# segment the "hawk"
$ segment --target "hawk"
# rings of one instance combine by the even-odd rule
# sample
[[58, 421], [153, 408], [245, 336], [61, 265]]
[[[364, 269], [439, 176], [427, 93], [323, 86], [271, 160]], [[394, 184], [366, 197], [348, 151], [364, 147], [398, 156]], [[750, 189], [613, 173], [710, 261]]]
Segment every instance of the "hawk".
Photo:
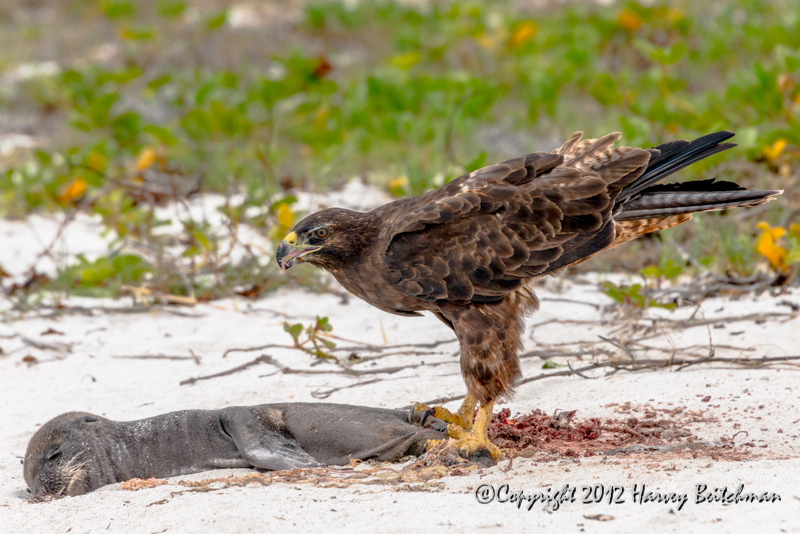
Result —
[[[436, 406], [430, 413], [449, 422], [448, 433], [466, 455], [485, 448], [497, 459], [501, 451], [488, 440], [487, 430], [496, 398], [510, 396], [521, 376], [519, 358], [526, 314], [539, 308], [529, 282], [581, 262], [600, 252], [648, 233], [669, 228], [691, 219], [691, 213], [757, 205], [770, 201], [783, 191], [750, 191], [734, 183], [713, 180], [660, 184], [661, 180], [691, 164], [737, 145], [724, 142], [735, 134], [723, 130], [691, 141], [677, 140], [646, 149], [612, 146], [622, 136], [618, 133], [584, 141], [580, 131], [553, 152], [537, 152], [476, 170], [422, 195], [392, 202], [365, 213], [335, 208], [317, 212], [301, 220], [277, 247], [276, 260], [284, 271], [299, 262], [308, 262], [331, 273], [348, 291], [385, 312], [414, 317], [425, 311], [431, 312], [453, 330], [460, 344], [460, 365], [468, 393], [456, 414]], [[429, 407], [418, 404], [415, 408], [428, 411]]]

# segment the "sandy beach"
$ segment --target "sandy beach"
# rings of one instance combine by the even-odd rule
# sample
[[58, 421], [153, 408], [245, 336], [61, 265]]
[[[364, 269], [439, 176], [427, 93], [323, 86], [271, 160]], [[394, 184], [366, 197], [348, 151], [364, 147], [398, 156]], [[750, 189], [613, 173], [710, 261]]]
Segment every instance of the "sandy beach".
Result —
[[[497, 406], [518, 413], [576, 410], [575, 418], [623, 423], [631, 417], [644, 418], [649, 411], [678, 422], [701, 446], [576, 457], [552, 454], [518, 458], [456, 476], [450, 473], [425, 483], [327, 487], [312, 483], [275, 483], [199, 492], [175, 484], [243, 474], [249, 470], [217, 471], [170, 479], [170, 484], [132, 492], [114, 484], [83, 496], [36, 504], [28, 503], [20, 460], [36, 427], [60, 413], [78, 409], [120, 420], [133, 420], [171, 411], [288, 401], [349, 403], [383, 407], [395, 407], [464, 393], [452, 334], [434, 318], [403, 318], [385, 314], [356, 299], [301, 290], [283, 290], [257, 301], [230, 299], [190, 307], [164, 306], [138, 311], [126, 300], [69, 299], [60, 310], [40, 310], [0, 326], [0, 372], [4, 376], [0, 473], [0, 515], [5, 532], [240, 532], [273, 529], [298, 533], [320, 528], [358, 532], [466, 532], [478, 529], [532, 531], [553, 526], [577, 532], [709, 532], [754, 531], [768, 525], [771, 531], [797, 532], [800, 497], [796, 482], [800, 468], [800, 417], [792, 407], [800, 396], [796, 372], [786, 367], [744, 368], [729, 363], [631, 373], [595, 371], [579, 376], [548, 378], [521, 385], [513, 402]], [[685, 321], [679, 329], [668, 329], [647, 341], [651, 346], [671, 347], [677, 357], [707, 354], [712, 343], [715, 357], [753, 359], [794, 355], [798, 340], [796, 315], [785, 302], [799, 303], [797, 295], [764, 296], [731, 300], [715, 298], [671, 312], [652, 308], [643, 316], [654, 325]], [[628, 320], [590, 277], [539, 288], [542, 310], [529, 319], [526, 347], [535, 351], [563, 347], [577, 355], [580, 347], [598, 347], [598, 336], [610, 336]], [[228, 349], [292, 344], [282, 322], [310, 324], [318, 315], [329, 317], [339, 348], [353, 345], [361, 356], [381, 356], [345, 367], [288, 347], [224, 354]], [[720, 490], [778, 494], [777, 502], [696, 503], [697, 484]], [[574, 496], [554, 511], [552, 503], [519, 506], [507, 494], [565, 491]], [[181, 381], [227, 371], [264, 354], [296, 372], [287, 373], [263, 362], [229, 375], [182, 385]], [[687, 496], [685, 504], [636, 501], [635, 489]], [[605, 492], [618, 485], [615, 503], [583, 503], [588, 491], [580, 488], [601, 484]], [[522, 359], [525, 378], [551, 372], [536, 355]], [[607, 358], [598, 351], [596, 356], [550, 359], [577, 367]], [[475, 492], [485, 484], [480, 495], [496, 494], [492, 503], [479, 504]], [[630, 356], [607, 344], [620, 361]], [[345, 368], [371, 372], [358, 375], [342, 373]], [[402, 350], [381, 351], [379, 347], [405, 345]], [[437, 341], [444, 342], [433, 348], [413, 347]]]

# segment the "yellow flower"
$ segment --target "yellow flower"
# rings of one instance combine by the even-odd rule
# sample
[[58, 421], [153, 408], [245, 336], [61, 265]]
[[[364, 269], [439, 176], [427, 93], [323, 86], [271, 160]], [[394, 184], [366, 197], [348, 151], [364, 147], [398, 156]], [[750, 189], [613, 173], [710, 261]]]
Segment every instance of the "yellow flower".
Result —
[[284, 203], [279, 206], [277, 216], [277, 220], [281, 227], [287, 228], [291, 226], [294, 218], [294, 216], [291, 210], [288, 205]]
[[520, 24], [514, 29], [508, 41], [509, 47], [516, 48], [532, 39], [538, 31], [538, 25], [533, 21], [528, 21]]
[[787, 232], [781, 227], [771, 228], [768, 223], [762, 221], [758, 223], [757, 227], [762, 230], [762, 234], [759, 236], [755, 251], [766, 257], [773, 269], [777, 271], [784, 271], [788, 268], [787, 261], [788, 251], [774, 243]]
[[784, 138], [779, 138], [772, 146], [763, 148], [763, 153], [768, 160], [774, 161], [783, 151], [787, 144], [787, 140]]
[[619, 14], [617, 18], [617, 22], [626, 30], [629, 32], [634, 32], [640, 27], [643, 22], [642, 18], [636, 13], [627, 9], [623, 9]]
[[58, 193], [57, 200], [62, 203], [68, 202], [82, 195], [87, 189], [87, 182], [82, 178], [75, 178], [65, 187]]
[[408, 184], [408, 179], [406, 176], [402, 176], [389, 180], [387, 187], [390, 191], [405, 188]]
[[152, 148], [148, 147], [143, 149], [140, 153], [135, 166], [136, 171], [140, 172], [152, 166], [156, 159], [156, 151]]
[[270, 239], [278, 241], [284, 237], [291, 227], [294, 220], [294, 215], [287, 203], [281, 203], [277, 208], [275, 212], [276, 222], [270, 229], [268, 233]]

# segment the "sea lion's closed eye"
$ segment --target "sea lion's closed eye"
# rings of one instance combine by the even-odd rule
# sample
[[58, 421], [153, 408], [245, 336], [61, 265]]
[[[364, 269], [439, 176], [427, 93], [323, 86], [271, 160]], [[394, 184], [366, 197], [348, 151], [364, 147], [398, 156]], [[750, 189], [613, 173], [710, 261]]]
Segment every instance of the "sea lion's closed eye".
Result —
[[61, 447], [60, 446], [56, 446], [48, 452], [46, 460], [48, 461], [52, 461], [61, 457], [62, 455]]

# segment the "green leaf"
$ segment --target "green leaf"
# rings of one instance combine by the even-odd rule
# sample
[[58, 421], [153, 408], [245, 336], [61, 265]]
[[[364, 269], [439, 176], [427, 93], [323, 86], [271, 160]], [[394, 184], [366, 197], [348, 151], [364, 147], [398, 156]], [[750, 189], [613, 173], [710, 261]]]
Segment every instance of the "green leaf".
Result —
[[50, 154], [44, 151], [36, 149], [35, 156], [41, 165], [45, 166], [49, 166], [52, 162], [52, 158]]
[[790, 250], [787, 256], [786, 262], [790, 265], [796, 263], [800, 263], [800, 246], [793, 246]]
[[181, 1], [162, 1], [157, 4], [157, 9], [160, 16], [166, 18], [175, 18], [180, 16], [185, 10], [185, 3]]
[[208, 115], [201, 110], [195, 108], [190, 110], [181, 122], [183, 127], [187, 134], [196, 140], [203, 140], [208, 137], [211, 129], [211, 122], [209, 119]]
[[595, 77], [595, 81], [590, 91], [591, 95], [601, 104], [605, 106], [609, 106], [619, 103], [623, 100], [623, 95], [619, 92], [616, 80], [611, 75], [603, 73]]
[[465, 164], [465, 168], [467, 172], [471, 172], [485, 166], [487, 157], [487, 151], [482, 151], [476, 158], [469, 162]]
[[182, 253], [182, 257], [190, 257], [195, 256], [201, 253], [202, 252], [200, 248], [196, 246], [190, 246]]
[[138, 136], [141, 131], [141, 120], [138, 114], [131, 111], [122, 114], [113, 119], [110, 125], [114, 132], [114, 136], [117, 142], [121, 145], [128, 145], [135, 144]]
[[683, 272], [683, 266], [675, 263], [670, 258], [666, 263], [662, 270], [664, 276], [668, 279], [674, 278]]
[[223, 11], [205, 20], [205, 25], [207, 29], [213, 30], [217, 29], [224, 25], [227, 17], [227, 11]]
[[285, 331], [290, 334], [296, 345], [298, 342], [300, 334], [301, 335], [303, 328], [302, 324], [299, 323], [295, 324], [291, 324], [287, 322], [284, 322], [283, 325]]
[[154, 91], [162, 87], [171, 81], [172, 77], [168, 74], [166, 74], [157, 77], [149, 82], [148, 82], [147, 86], [149, 89]]
[[124, 283], [130, 283], [138, 281], [147, 273], [152, 271], [152, 265], [140, 257], [135, 255], [123, 255], [114, 258], [112, 263], [115, 275]]
[[134, 4], [128, 0], [103, 0], [101, 3], [101, 8], [104, 14], [108, 17], [114, 19], [125, 17], [129, 17], [135, 15], [136, 11]]
[[193, 238], [199, 243], [203, 246], [206, 251], [212, 251], [214, 247], [212, 243], [204, 233], [199, 231], [193, 232]]
[[198, 88], [195, 94], [195, 105], [199, 106], [203, 105], [207, 97], [213, 89], [214, 85], [210, 82], [202, 85]]
[[106, 126], [108, 122], [110, 109], [113, 104], [118, 100], [118, 95], [115, 93], [109, 93], [98, 97], [91, 102], [88, 110], [88, 114], [92, 124], [97, 127]]
[[658, 267], [654, 266], [648, 266], [640, 271], [642, 275], [648, 278], [657, 278], [662, 275], [662, 271]]
[[123, 39], [132, 40], [148, 40], [153, 38], [154, 32], [152, 28], [146, 27], [139, 27], [137, 28], [127, 28], [121, 31], [121, 35]]
[[156, 138], [159, 142], [165, 145], [173, 145], [178, 142], [178, 138], [173, 135], [167, 128], [161, 126], [153, 125], [146, 125], [142, 130]]
[[625, 299], [624, 296], [618, 287], [614, 284], [610, 282], [603, 283], [604, 293], [613, 299], [621, 303], [623, 303]]

